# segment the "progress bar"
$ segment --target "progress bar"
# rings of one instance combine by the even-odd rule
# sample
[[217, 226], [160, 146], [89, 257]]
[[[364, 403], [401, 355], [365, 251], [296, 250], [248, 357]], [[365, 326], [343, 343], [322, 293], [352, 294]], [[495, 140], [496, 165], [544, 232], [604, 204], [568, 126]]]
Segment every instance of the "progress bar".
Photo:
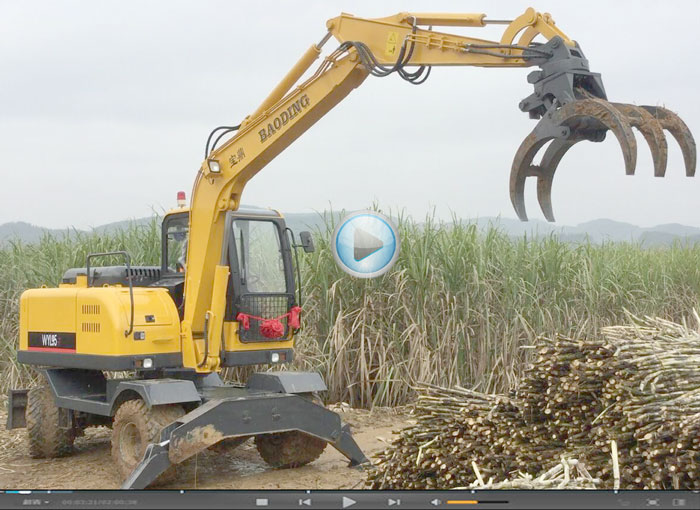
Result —
[[445, 502], [449, 505], [464, 505], [491, 504], [507, 504], [510, 502], [506, 500], [448, 500]]

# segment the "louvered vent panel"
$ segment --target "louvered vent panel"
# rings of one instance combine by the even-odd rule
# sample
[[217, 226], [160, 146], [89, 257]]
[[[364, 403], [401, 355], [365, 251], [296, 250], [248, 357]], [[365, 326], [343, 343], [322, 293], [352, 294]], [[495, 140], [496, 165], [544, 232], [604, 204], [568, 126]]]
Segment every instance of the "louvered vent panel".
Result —
[[82, 314], [87, 315], [96, 315], [100, 314], [100, 305], [98, 304], [83, 304], [81, 308], [82, 308]]
[[84, 322], [81, 324], [82, 328], [82, 332], [85, 333], [100, 333], [101, 327], [100, 323], [96, 322]]

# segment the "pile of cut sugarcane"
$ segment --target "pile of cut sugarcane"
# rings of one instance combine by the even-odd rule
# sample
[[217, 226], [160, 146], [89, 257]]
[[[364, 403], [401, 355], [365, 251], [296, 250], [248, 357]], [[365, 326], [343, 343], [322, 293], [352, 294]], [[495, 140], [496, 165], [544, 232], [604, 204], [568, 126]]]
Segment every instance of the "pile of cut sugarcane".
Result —
[[526, 370], [519, 386], [507, 396], [485, 394], [459, 387], [451, 389], [422, 384], [415, 408], [417, 423], [401, 432], [389, 448], [379, 454], [368, 474], [367, 486], [377, 489], [514, 488], [603, 488], [700, 489], [700, 330], [660, 319], [632, 319], [632, 325], [604, 328], [600, 339], [582, 341], [561, 337], [539, 339], [533, 362]]

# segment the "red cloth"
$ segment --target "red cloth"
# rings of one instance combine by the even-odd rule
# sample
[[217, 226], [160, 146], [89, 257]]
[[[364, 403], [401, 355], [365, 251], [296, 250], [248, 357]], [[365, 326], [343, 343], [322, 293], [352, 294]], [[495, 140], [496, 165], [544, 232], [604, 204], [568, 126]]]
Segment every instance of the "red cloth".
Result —
[[250, 327], [250, 316], [246, 314], [240, 313], [239, 313], [237, 317], [237, 320], [241, 323], [241, 327], [247, 331]]
[[293, 329], [300, 329], [300, 316], [302, 309], [298, 306], [294, 306], [286, 314], [273, 318], [265, 318], [239, 312], [236, 319], [240, 323], [240, 327], [247, 331], [250, 327], [250, 319], [254, 319], [260, 322], [259, 330], [261, 335], [267, 338], [278, 338], [284, 336], [284, 326], [281, 320], [287, 318], [288, 326]]
[[295, 306], [290, 309], [289, 314], [288, 324], [290, 328], [296, 329], [300, 328], [300, 315], [302, 310], [300, 306]]
[[284, 335], [284, 326], [280, 320], [274, 319], [266, 319], [261, 322], [260, 327], [260, 333], [267, 338], [278, 338]]

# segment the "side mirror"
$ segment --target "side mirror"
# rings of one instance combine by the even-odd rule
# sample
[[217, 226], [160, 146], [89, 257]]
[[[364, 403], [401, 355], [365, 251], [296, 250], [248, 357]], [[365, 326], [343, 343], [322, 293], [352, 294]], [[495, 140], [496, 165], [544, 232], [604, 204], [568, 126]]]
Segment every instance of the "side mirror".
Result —
[[301, 245], [306, 253], [310, 253], [315, 251], [315, 249], [312, 234], [308, 231], [303, 231], [299, 234], [301, 242]]

